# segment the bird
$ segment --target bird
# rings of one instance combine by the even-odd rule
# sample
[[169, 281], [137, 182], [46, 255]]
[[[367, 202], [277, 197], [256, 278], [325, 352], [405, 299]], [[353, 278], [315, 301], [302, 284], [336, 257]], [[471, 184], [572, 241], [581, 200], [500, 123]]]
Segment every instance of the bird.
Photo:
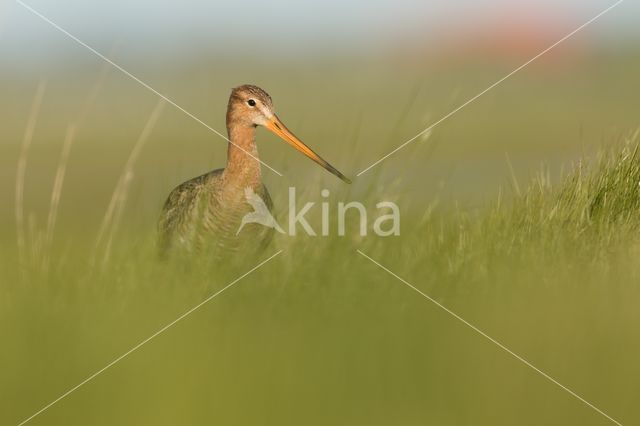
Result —
[[[226, 117], [226, 125], [228, 137], [226, 168], [214, 170], [184, 182], [172, 190], [163, 206], [158, 225], [160, 255], [165, 258], [173, 251], [185, 251], [189, 253], [212, 251], [214, 257], [221, 258], [227, 253], [237, 253], [252, 250], [258, 251], [268, 246], [273, 237], [274, 230], [282, 231], [272, 217], [273, 222], [264, 219], [264, 211], [271, 214], [274, 206], [269, 193], [262, 180], [261, 169], [255, 135], [257, 127], [263, 127], [275, 134], [303, 154], [346, 183], [352, 183], [349, 179], [305, 144], [287, 128], [275, 113], [272, 98], [266, 91], [254, 85], [246, 84], [232, 89], [228, 102]], [[263, 216], [256, 221], [256, 213]]]

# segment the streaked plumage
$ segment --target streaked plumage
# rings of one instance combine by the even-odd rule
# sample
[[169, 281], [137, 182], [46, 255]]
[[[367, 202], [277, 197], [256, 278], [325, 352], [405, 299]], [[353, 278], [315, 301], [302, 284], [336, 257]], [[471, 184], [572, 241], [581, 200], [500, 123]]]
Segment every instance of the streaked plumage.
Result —
[[212, 250], [218, 253], [243, 251], [263, 247], [269, 243], [274, 233], [273, 227], [247, 222], [238, 233], [244, 216], [255, 211], [244, 194], [251, 193], [260, 197], [270, 212], [273, 207], [269, 194], [262, 182], [260, 164], [257, 160], [258, 152], [255, 140], [256, 126], [264, 126], [325, 168], [347, 182], [347, 178], [316, 154], [289, 131], [274, 113], [271, 97], [263, 90], [253, 85], [245, 85], [233, 89], [229, 100], [226, 119], [229, 139], [226, 168], [215, 170], [187, 181], [175, 188], [166, 200], [159, 223], [161, 253], [166, 254], [172, 249], [181, 248], [190, 251]]

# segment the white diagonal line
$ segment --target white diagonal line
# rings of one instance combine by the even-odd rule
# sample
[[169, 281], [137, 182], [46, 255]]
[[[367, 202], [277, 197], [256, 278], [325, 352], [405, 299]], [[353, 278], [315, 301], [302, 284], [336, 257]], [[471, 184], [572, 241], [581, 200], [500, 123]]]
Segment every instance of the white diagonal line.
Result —
[[581, 25], [571, 32], [511, 72], [488, 87], [453, 110], [411, 138], [358, 173], [357, 176], [360, 176], [386, 159], [416, 140], [418, 138], [429, 131], [461, 110], [509, 78], [559, 45], [589, 25], [614, 8], [621, 4], [625, 0], [618, 0], [618, 1], [599, 13], [588, 21]]
[[358, 253], [391, 275], [452, 316], [515, 358], [541, 375], [548, 380], [561, 388], [618, 426], [622, 426], [622, 424], [579, 395], [549, 375], [532, 364], [524, 358], [484, 332], [480, 329], [466, 320], [408, 282], [387, 268], [358, 249], [357, 250]]
[[108, 63], [147, 89], [163, 99], [176, 108], [200, 124], [228, 142], [234, 145], [248, 155], [278, 175], [282, 176], [284, 175], [243, 148], [232, 142], [229, 139], [199, 118], [182, 107], [169, 98], [158, 91], [101, 53], [82, 41], [72, 34], [21, 0], [14, 0], [19, 4], [76, 42], [90, 51], [100, 58]]
[[20, 423], [16, 426], [21, 426], [27, 423], [87, 383], [150, 341], [192, 313], [247, 276], [280, 254], [284, 250], [280, 250], [224, 287], [213, 294], [166, 325], [121, 355], [73, 387]]

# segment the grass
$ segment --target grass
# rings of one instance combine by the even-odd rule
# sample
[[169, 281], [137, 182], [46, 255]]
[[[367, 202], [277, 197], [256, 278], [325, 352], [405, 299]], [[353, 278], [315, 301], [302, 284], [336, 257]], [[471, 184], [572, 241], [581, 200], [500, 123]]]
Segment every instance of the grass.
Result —
[[[320, 188], [331, 188], [330, 202], [356, 199], [371, 207], [384, 198], [397, 200], [403, 212], [400, 238], [357, 237], [357, 222], [345, 237], [278, 237], [263, 259], [282, 249], [281, 254], [36, 418], [30, 424], [223, 424], [234, 425], [415, 424], [468, 425], [612, 424], [608, 420], [474, 332], [356, 252], [357, 248], [541, 369], [625, 425], [640, 421], [635, 405], [638, 385], [640, 270], [638, 232], [640, 225], [640, 162], [637, 135], [610, 130], [605, 143], [592, 140], [573, 164], [565, 160], [566, 148], [556, 148], [567, 172], [560, 174], [556, 162], [529, 178], [521, 159], [540, 147], [523, 142], [519, 150], [510, 150], [508, 165], [494, 136], [503, 121], [509, 136], [515, 98], [497, 99], [493, 110], [501, 122], [477, 124], [477, 117], [466, 117], [466, 134], [445, 125], [427, 140], [436, 151], [411, 146], [406, 154], [423, 163], [398, 173], [400, 166], [379, 167], [346, 188], [293, 155], [282, 162], [274, 144], [261, 151], [286, 177], [265, 176], [281, 215], [289, 183], [305, 186], [299, 203], [318, 201]], [[197, 155], [193, 140], [209, 140], [208, 134], [185, 130], [179, 116], [148, 98], [134, 101], [127, 112], [140, 111], [138, 121], [96, 103], [99, 112], [67, 113], [78, 125], [73, 147], [69, 141], [61, 163], [41, 141], [64, 137], [64, 126], [31, 121], [26, 140], [33, 142], [19, 169], [24, 180], [19, 186], [24, 250], [16, 250], [15, 233], [4, 230], [0, 252], [0, 341], [0, 424], [16, 424], [255, 266], [259, 260], [240, 258], [219, 266], [202, 259], [179, 259], [165, 264], [157, 261], [153, 226], [162, 199], [172, 186], [212, 162]], [[329, 141], [319, 151], [336, 166], [371, 161], [413, 130], [421, 96], [413, 97], [399, 119], [383, 128], [373, 119], [374, 138], [344, 104], [335, 125], [354, 142], [344, 148], [315, 125], [328, 101], [305, 112], [280, 114], [305, 139]], [[476, 169], [465, 169], [461, 176], [471, 183], [462, 189], [453, 178], [439, 186], [429, 182], [431, 174], [443, 169], [442, 158], [456, 158], [464, 165], [479, 152], [498, 153], [503, 170], [495, 179], [509, 186], [486, 185], [481, 195], [463, 196], [477, 190]], [[531, 91], [534, 105], [559, 90], [580, 92], [582, 73], [573, 87], [563, 75], [543, 92], [525, 80], [516, 92]], [[587, 113], [568, 107], [581, 101], [568, 95], [559, 108], [572, 117]], [[520, 130], [523, 140], [538, 140], [526, 131], [544, 131], [536, 120]], [[56, 115], [45, 97], [39, 120]], [[460, 142], [472, 153], [463, 154], [444, 142]], [[446, 96], [435, 95], [434, 105], [445, 105]], [[394, 113], [394, 98], [385, 94], [390, 103], [386, 115]], [[104, 133], [109, 121], [125, 123]], [[586, 144], [579, 140], [571, 150], [578, 153]], [[165, 150], [179, 139], [181, 149]], [[309, 220], [319, 224], [316, 211]]]

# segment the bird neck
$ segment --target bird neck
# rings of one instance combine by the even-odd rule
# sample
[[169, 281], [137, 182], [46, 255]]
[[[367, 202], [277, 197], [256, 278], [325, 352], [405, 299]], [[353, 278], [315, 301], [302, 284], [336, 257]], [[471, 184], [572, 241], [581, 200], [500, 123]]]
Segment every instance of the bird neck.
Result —
[[224, 172], [226, 180], [229, 184], [237, 185], [243, 188], [250, 187], [255, 188], [261, 184], [261, 171], [258, 156], [257, 146], [255, 140], [255, 126], [230, 126], [228, 129], [229, 139], [227, 159], [227, 164]]

